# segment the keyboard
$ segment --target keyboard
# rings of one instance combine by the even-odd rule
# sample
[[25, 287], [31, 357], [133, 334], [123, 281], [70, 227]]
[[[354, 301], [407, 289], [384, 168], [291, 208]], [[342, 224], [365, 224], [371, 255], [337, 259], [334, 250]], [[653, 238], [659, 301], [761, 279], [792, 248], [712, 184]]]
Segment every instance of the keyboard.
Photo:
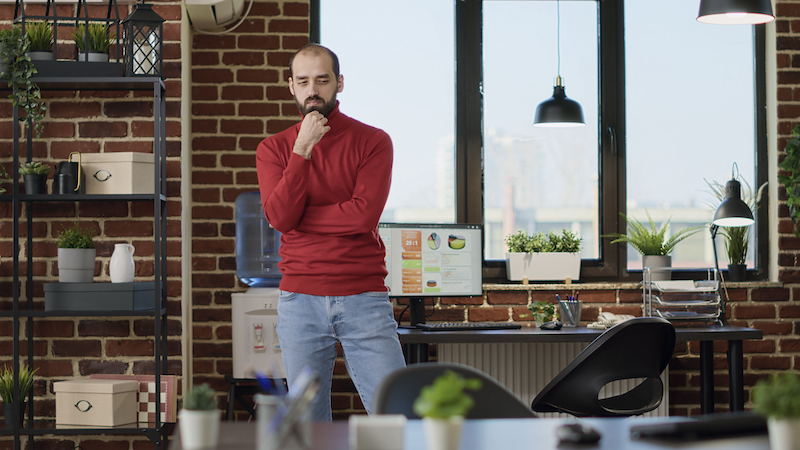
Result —
[[444, 323], [431, 323], [417, 324], [415, 328], [426, 331], [450, 331], [473, 330], [489, 330], [512, 329], [520, 329], [522, 325], [508, 322], [469, 322], [465, 323], [459, 322], [446, 322]]
[[670, 418], [663, 421], [655, 421], [649, 424], [635, 425], [630, 428], [632, 437], [637, 438], [670, 439], [687, 441], [700, 439], [725, 437], [748, 434], [767, 434], [767, 423], [765, 418], [751, 411], [732, 412], [699, 416], [681, 419]]

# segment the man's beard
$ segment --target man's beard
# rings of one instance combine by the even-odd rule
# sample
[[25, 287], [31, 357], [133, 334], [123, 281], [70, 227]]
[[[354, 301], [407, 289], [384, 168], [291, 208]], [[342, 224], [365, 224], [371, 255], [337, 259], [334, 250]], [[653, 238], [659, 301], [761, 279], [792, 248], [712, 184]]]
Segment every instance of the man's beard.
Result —
[[[305, 100], [303, 104], [295, 97], [296, 103], [303, 116], [304, 116], [313, 111], [317, 111], [327, 118], [336, 106], [337, 101], [335, 92], [333, 96], [329, 102], [325, 102], [324, 99], [318, 96], [310, 97]], [[321, 105], [307, 106], [304, 104], [310, 100], [318, 101], [323, 103]]]

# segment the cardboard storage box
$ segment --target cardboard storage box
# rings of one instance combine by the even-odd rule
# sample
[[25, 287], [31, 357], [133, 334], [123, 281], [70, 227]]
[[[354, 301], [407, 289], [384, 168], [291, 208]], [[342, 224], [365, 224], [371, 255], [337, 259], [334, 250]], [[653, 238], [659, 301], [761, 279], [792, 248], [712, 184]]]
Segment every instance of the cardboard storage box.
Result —
[[109, 311], [153, 311], [155, 303], [155, 282], [133, 282], [129, 283], [44, 283], [45, 303], [45, 311], [90, 311], [94, 310]]
[[129, 152], [116, 152], [114, 153], [89, 153], [81, 154], [82, 167], [85, 172], [86, 194], [154, 194], [154, 155], [149, 153]]
[[139, 383], [134, 380], [79, 379], [56, 382], [52, 384], [56, 397], [56, 425], [90, 426], [105, 427], [128, 425], [136, 423], [138, 402], [137, 398]]

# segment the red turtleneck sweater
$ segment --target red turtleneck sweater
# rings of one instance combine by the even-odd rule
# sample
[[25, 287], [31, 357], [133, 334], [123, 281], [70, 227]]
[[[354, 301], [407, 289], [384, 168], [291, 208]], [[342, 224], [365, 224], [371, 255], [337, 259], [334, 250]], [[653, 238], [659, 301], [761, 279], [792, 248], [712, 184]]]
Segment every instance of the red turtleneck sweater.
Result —
[[322, 296], [351, 295], [369, 291], [387, 291], [383, 281], [387, 273], [384, 259], [385, 249], [377, 231], [377, 226], [389, 193], [393, 158], [393, 147], [389, 136], [384, 131], [364, 124], [340, 113], [338, 105], [329, 115], [327, 125], [331, 128], [313, 149], [311, 159], [307, 160], [292, 151], [301, 123], [265, 139], [258, 145], [256, 158], [258, 179], [263, 207], [269, 223], [282, 233], [279, 266], [283, 275], [280, 285], [281, 290]]

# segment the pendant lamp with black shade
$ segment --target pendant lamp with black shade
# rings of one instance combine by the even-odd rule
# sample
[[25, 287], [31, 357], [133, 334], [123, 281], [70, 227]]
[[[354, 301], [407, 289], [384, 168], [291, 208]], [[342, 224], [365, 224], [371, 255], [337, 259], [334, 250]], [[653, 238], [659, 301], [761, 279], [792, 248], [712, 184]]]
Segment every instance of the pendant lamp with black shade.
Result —
[[701, 0], [697, 20], [704, 23], [715, 24], [763, 24], [771, 21], [775, 19], [772, 8], [771, 0]]
[[[727, 227], [745, 227], [751, 225], [755, 222], [753, 214], [750, 208], [741, 198], [741, 183], [736, 179], [735, 174], [732, 174], [732, 179], [726, 183], [725, 192], [725, 197], [717, 209], [711, 222], [710, 231], [712, 242], [714, 262], [717, 274], [720, 274], [716, 245], [716, 236], [720, 226]], [[720, 295], [721, 299], [719, 321], [721, 325], [727, 325], [725, 296]], [[734, 163], [734, 169], [738, 170], [738, 166]]]
[[536, 109], [534, 121], [534, 126], [543, 127], [572, 127], [585, 125], [585, 122], [582, 109], [579, 103], [571, 99], [567, 98], [560, 74], [560, 3], [557, 1], [557, 39], [558, 73], [556, 80], [553, 96], [539, 104]]

